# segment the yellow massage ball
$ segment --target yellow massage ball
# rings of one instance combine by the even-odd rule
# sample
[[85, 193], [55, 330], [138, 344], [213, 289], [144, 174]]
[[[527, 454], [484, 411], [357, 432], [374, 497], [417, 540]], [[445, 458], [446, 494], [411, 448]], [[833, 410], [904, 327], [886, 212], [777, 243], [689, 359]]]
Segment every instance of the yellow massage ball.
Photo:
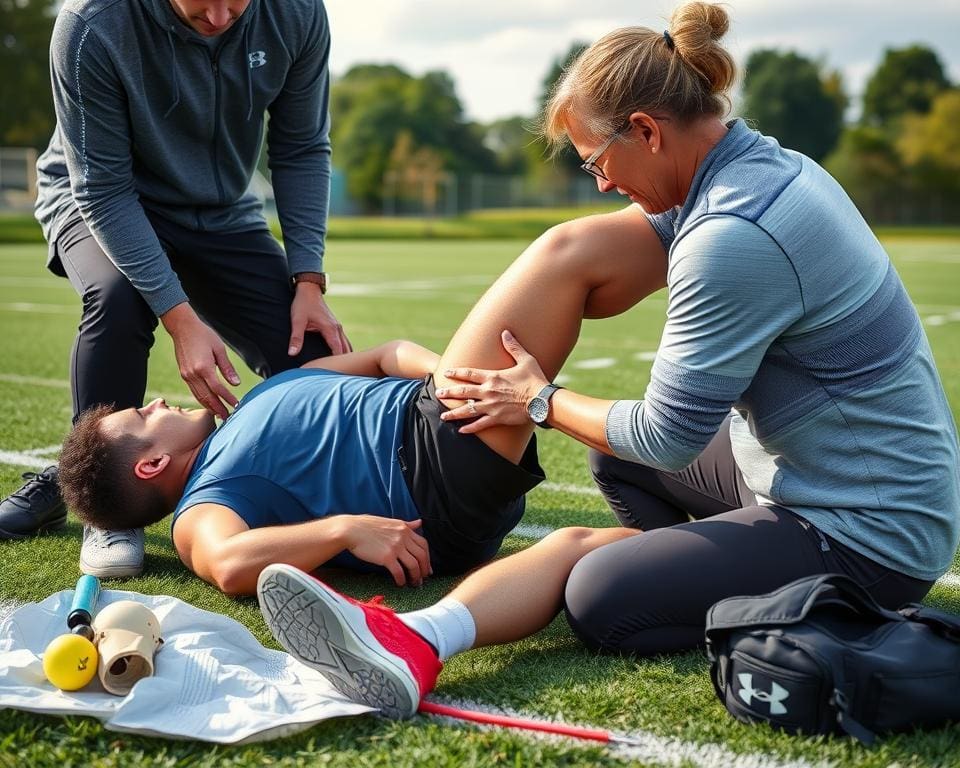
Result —
[[48, 680], [60, 690], [69, 691], [79, 690], [88, 684], [96, 674], [98, 659], [98, 653], [94, 644], [88, 638], [75, 634], [64, 634], [56, 638], [47, 646], [42, 660], [43, 670]]

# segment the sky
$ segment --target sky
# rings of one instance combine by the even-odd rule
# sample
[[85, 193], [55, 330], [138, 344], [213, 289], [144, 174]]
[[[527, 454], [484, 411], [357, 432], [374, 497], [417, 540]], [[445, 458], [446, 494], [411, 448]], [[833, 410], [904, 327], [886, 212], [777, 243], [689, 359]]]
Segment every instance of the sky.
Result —
[[[331, 68], [335, 77], [357, 63], [395, 63], [414, 75], [441, 68], [451, 75], [468, 118], [483, 122], [516, 115], [533, 116], [543, 79], [553, 61], [576, 40], [592, 41], [617, 27], [639, 25], [662, 31], [677, 2], [624, 0], [485, 0], [467, 3], [456, 0], [325, 0], [333, 38]], [[936, 51], [952, 82], [960, 83], [960, 0], [732, 0], [726, 3], [732, 26], [722, 42], [741, 65], [756, 48], [767, 47], [795, 50], [842, 73], [847, 94], [857, 101], [871, 72], [879, 65], [885, 48], [921, 43]]]

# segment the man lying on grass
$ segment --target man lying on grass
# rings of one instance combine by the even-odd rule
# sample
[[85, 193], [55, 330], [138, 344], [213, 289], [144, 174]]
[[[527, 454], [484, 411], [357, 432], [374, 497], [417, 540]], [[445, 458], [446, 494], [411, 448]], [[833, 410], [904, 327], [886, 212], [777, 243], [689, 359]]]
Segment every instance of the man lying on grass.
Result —
[[[537, 240], [483, 296], [455, 334], [442, 357], [410, 342], [391, 342], [372, 349], [321, 359], [271, 378], [254, 388], [218, 429], [209, 411], [169, 408], [163, 400], [115, 412], [104, 406], [83, 414], [64, 444], [59, 479], [69, 506], [82, 521], [106, 529], [147, 526], [173, 512], [173, 542], [182, 561], [199, 576], [229, 594], [253, 594], [260, 571], [270, 563], [283, 562], [311, 571], [325, 564], [368, 570], [384, 566], [398, 584], [418, 584], [430, 573], [460, 573], [491, 559], [522, 515], [524, 494], [543, 479], [533, 437], [534, 421], [485, 429], [480, 435], [461, 434], [454, 423], [441, 420], [441, 413], [473, 402], [437, 397], [435, 387], [452, 385], [443, 373], [455, 365], [504, 369], [518, 362], [503, 347], [514, 342], [501, 329], [511, 328], [529, 351], [524, 357], [552, 381], [575, 343], [583, 315], [604, 316], [619, 313], [662, 285], [664, 257], [626, 266], [615, 250], [580, 246], [573, 248], [549, 234]], [[661, 250], [652, 233], [649, 246]]]

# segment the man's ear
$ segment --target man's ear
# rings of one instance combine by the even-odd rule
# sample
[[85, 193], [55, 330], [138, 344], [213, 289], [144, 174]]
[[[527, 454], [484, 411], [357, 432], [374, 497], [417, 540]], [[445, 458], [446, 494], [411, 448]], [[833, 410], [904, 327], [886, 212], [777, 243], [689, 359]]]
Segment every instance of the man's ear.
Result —
[[162, 454], [160, 455], [141, 459], [136, 462], [134, 469], [135, 473], [138, 478], [146, 480], [157, 478], [169, 464], [172, 457], [168, 454]]

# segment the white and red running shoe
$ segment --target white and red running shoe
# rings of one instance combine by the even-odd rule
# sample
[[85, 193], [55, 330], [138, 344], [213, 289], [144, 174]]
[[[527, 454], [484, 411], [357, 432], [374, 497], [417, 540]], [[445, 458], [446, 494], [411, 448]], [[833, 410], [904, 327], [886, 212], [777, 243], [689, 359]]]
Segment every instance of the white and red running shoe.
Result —
[[381, 604], [382, 597], [362, 603], [340, 594], [310, 575], [290, 565], [273, 564], [266, 567], [259, 576], [257, 590], [260, 609], [273, 636], [296, 659], [321, 673], [340, 692], [350, 700], [377, 708], [386, 716], [394, 719], [411, 717], [417, 711], [421, 698], [432, 690], [442, 666], [434, 648], [416, 632], [401, 621], [391, 609]]

